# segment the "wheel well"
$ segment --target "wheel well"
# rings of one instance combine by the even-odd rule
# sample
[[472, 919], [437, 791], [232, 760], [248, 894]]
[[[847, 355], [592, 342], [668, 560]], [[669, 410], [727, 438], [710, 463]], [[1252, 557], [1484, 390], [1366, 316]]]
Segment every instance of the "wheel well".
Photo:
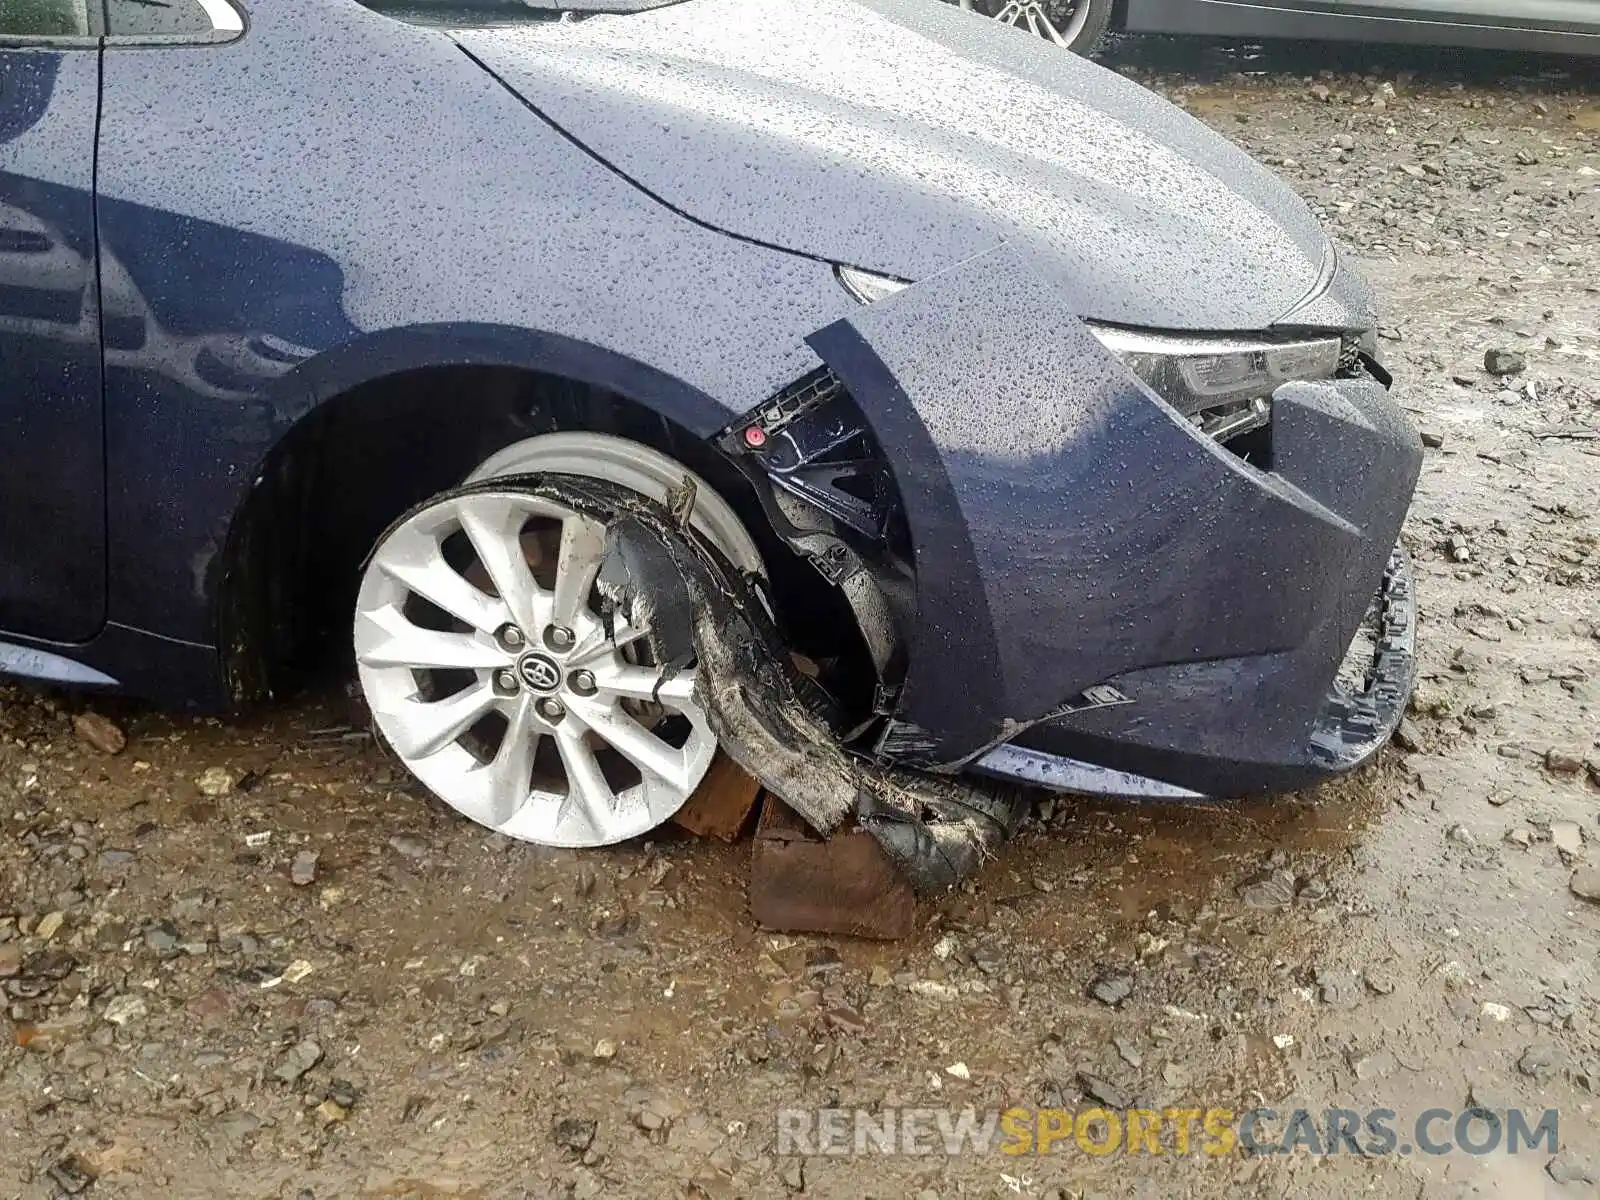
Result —
[[218, 631], [228, 692], [237, 702], [286, 693], [323, 671], [349, 668], [350, 617], [363, 561], [381, 532], [410, 507], [458, 483], [492, 453], [518, 440], [556, 431], [583, 430], [624, 437], [659, 449], [701, 476], [729, 502], [755, 541], [767, 566], [780, 621], [795, 648], [809, 654], [865, 654], [843, 598], [774, 535], [749, 484], [713, 445], [628, 397], [553, 375], [502, 367], [439, 367], [411, 371], [359, 386], [318, 406], [279, 442], [232, 526], [218, 592]]

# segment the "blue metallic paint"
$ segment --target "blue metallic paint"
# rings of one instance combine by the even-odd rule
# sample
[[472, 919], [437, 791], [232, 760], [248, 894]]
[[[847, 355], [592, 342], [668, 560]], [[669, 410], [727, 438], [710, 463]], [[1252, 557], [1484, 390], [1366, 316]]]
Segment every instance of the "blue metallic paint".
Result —
[[[188, 338], [277, 339], [304, 361], [255, 357], [256, 377], [230, 392], [195, 387], [136, 360], [108, 372], [106, 393], [113, 521], [111, 588], [116, 611], [129, 623], [197, 641], [215, 636], [204, 600], [232, 518], [272, 447], [307, 411], [345, 388], [424, 364], [479, 363], [547, 370], [619, 389], [696, 433], [708, 434], [812, 364], [800, 335], [849, 307], [824, 265], [725, 237], [666, 211], [541, 122], [440, 33], [403, 25], [347, 2], [284, 0], [253, 15], [248, 35], [228, 47], [107, 50], [100, 176], [103, 252], [126, 265], [151, 321]], [[192, 464], [180, 511], [165, 485], [168, 463]], [[262, 95], [281, 83], [284, 101], [263, 107]], [[182, 580], [188, 602], [173, 606], [172, 585]]]
[[[1372, 381], [1285, 385], [1275, 394], [1272, 471], [1258, 470], [1202, 435], [1123, 369], [1015, 248], [976, 257], [814, 335], [812, 345], [845, 381], [892, 456], [913, 530], [920, 597], [902, 718], [936, 735], [928, 764], [962, 762], [1042, 718], [1090, 686], [1110, 681], [1134, 699], [1134, 705], [1093, 709], [1034, 725], [1018, 743], [1153, 775], [1206, 791], [1273, 787], [1307, 764], [1307, 745], [1335, 671], [1381, 579], [1421, 464], [1421, 444], [1401, 413]], [[1199, 761], [1165, 776], [1134, 759], [1148, 747], [1191, 749]], [[1108, 730], [1124, 753], [1080, 752], [1092, 731]]]
[[[105, 48], [96, 178], [92, 117], [97, 50], [0, 51], [8, 84], [30, 69], [49, 100], [29, 124], [9, 87], [0, 102], [0, 186], [41, 206], [86, 263], [97, 219], [104, 348], [104, 465], [94, 354], [82, 349], [52, 393], [0, 394], [0, 416], [25, 423], [7, 458], [71, 465], [71, 490], [22, 472], [0, 483], [0, 571], [24, 564], [43, 581], [0, 574], [6, 640], [76, 659], [133, 690], [171, 701], [220, 701], [216, 599], [229, 531], [278, 444], [309, 412], [352, 387], [426, 365], [492, 364], [548, 371], [618, 391], [705, 437], [826, 359], [844, 379], [892, 459], [915, 535], [921, 597], [903, 718], [929, 733], [931, 763], [961, 762], [1040, 717], [1081, 688], [1114, 676], [1140, 692], [1141, 704], [1034, 726], [1028, 746], [1058, 734], [1115, 766], [1159, 750], [1175, 783], [1216, 779], [1234, 726], [1258, 737], [1254, 760], [1282, 764], [1373, 589], [1415, 478], [1415, 451], [1394, 408], [1371, 386], [1283, 394], [1283, 459], [1276, 475], [1250, 469], [1198, 435], [1127, 374], [1076, 319], [1087, 307], [1169, 326], [1195, 325], [1217, 280], [1186, 278], [1184, 262], [1120, 295], [1110, 275], [1074, 279], [1072, 246], [984, 235], [949, 261], [926, 259], [919, 223], [880, 205], [872, 229], [841, 214], [825, 245], [775, 238], [716, 209], [717, 196], [739, 191], [738, 172], [700, 163], [699, 192], [664, 203], [545, 110], [532, 63], [486, 37], [465, 39], [523, 94], [519, 97], [441, 32], [399, 24], [344, 0], [281, 0], [252, 9], [246, 35], [226, 45]], [[1029, 58], [1029, 86], [1066, 90], [1164, 144], [1177, 205], [1187, 183], [1232, 172], [1231, 195], [1274, 221], [1275, 245], [1295, 245], [1299, 319], [1360, 328], [1370, 317], [1365, 289], [1335, 265], [1299, 201], [1196, 124], [1063, 55], [1053, 66]], [[682, 161], [672, 140], [627, 97], [592, 120], [649, 186]], [[870, 161], [823, 179], [792, 171], [794, 146], [754, 137], [737, 154], [819, 191], [755, 198], [804, 206], [808, 222], [870, 178]], [[880, 0], [870, 10], [829, 2], [860, 21], [934, 22], [967, 71], [1002, 71], [993, 30]], [[884, 304], [861, 310], [834, 281], [828, 256], [928, 267], [930, 276]], [[1150, 205], [1094, 252], [1104, 262], [1149, 234], [1177, 245]], [[7, 384], [48, 374], [62, 343], [33, 338], [5, 369]], [[22, 523], [17, 503], [69, 505], [72, 511]], [[1338, 475], [1352, 453], [1380, 464], [1353, 481]], [[1225, 262], [1224, 248], [1200, 245], [1188, 265]], [[1261, 296], [1262, 312], [1284, 314], [1283, 296]]]
[[7, 456], [0, 473], [0, 629], [19, 629], [62, 641], [87, 641], [105, 621], [104, 449], [101, 425], [101, 374], [93, 201], [93, 170], [99, 87], [99, 56], [95, 50], [0, 50], [0, 424]]
[[926, 0], [824, 0], [776, 4], [761, 0], [695, 0], [628, 18], [530, 24], [462, 32], [460, 41], [543, 114], [603, 160], [676, 208], [722, 230], [895, 277], [919, 280], [1004, 242], [1026, 246], [1034, 270], [1052, 279], [1073, 313], [1113, 323], [1203, 330], [1264, 328], [1278, 322], [1361, 327], [1371, 322], [1371, 297], [1348, 273], [1333, 279], [1331, 246], [1304, 203], [1282, 182], [1191, 116], [1128, 80], [992, 21]]

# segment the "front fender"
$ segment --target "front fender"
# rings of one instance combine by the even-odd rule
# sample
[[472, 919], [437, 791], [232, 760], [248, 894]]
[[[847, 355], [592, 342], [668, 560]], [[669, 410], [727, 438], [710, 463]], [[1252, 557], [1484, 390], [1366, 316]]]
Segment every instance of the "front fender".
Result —
[[253, 8], [249, 36], [199, 55], [180, 46], [106, 52], [98, 181], [102, 266], [122, 281], [108, 319], [106, 394], [111, 619], [174, 638], [211, 643], [215, 568], [230, 525], [276, 445], [313, 407], [355, 385], [414, 367], [475, 360], [557, 371], [619, 392], [700, 434], [709, 434], [816, 363], [802, 335], [836, 318], [852, 304], [825, 264], [722, 234], [675, 213], [570, 143], [450, 40], [358, 6], [286, 0]]
[[359, 337], [319, 354], [298, 367], [286, 382], [288, 394], [299, 395], [311, 409], [351, 390], [416, 370], [453, 366], [500, 367], [547, 374], [621, 395], [704, 437], [726, 423], [730, 414], [726, 403], [664, 369], [620, 351], [557, 332], [478, 322], [442, 322], [385, 329]]

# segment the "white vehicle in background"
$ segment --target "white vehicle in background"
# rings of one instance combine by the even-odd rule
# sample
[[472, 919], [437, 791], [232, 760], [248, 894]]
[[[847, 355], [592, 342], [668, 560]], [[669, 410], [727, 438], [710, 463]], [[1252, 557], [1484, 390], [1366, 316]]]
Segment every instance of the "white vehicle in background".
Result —
[[1107, 32], [1186, 34], [1226, 37], [1388, 42], [1600, 56], [1600, 0], [1362, 0], [1357, 4], [1338, 0], [1000, 0], [957, 0], [960, 6], [1014, 26], [1080, 54], [1092, 53]]

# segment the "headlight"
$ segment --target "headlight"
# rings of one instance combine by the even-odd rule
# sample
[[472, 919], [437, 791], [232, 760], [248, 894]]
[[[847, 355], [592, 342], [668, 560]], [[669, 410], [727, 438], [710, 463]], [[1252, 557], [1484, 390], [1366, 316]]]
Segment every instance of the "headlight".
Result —
[[[1195, 335], [1159, 333], [1091, 323], [1086, 326], [1109, 349], [1116, 353], [1155, 393], [1219, 442], [1269, 423], [1270, 396], [1284, 382], [1329, 379], [1338, 373], [1345, 345], [1341, 336], [1294, 339], [1273, 339], [1261, 336]], [[909, 282], [841, 265], [834, 267], [837, 280], [858, 303], [871, 304], [905, 289]]]
[[907, 281], [875, 274], [852, 267], [841, 265], [835, 268], [836, 278], [849, 294], [861, 304], [870, 304], [894, 294], [910, 285]]
[[1171, 335], [1092, 324], [1087, 327], [1160, 397], [1212, 436], [1221, 441], [1267, 423], [1272, 392], [1284, 382], [1328, 379], [1338, 374], [1344, 342], [1338, 336], [1291, 340], [1248, 337]]

